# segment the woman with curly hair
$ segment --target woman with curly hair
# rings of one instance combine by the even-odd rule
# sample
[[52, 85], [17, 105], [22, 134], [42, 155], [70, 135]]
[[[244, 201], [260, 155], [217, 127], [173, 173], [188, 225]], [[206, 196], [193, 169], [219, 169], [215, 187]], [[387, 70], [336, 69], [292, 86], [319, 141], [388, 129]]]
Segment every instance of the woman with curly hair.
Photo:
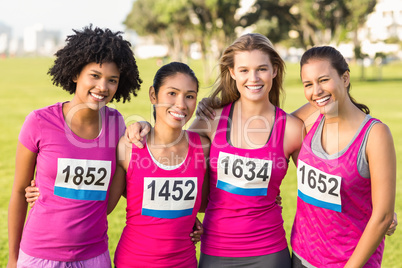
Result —
[[[73, 35], [68, 36], [66, 46], [57, 52], [54, 64], [49, 71], [54, 84], [73, 94], [71, 101], [59, 103], [31, 112], [27, 117], [20, 132], [16, 155], [15, 177], [9, 207], [8, 225], [9, 233], [9, 256], [8, 267], [68, 267], [108, 267], [112, 267], [108, 250], [107, 223], [107, 208], [108, 192], [116, 167], [116, 146], [125, 129], [124, 119], [119, 112], [105, 105], [111, 101], [130, 100], [131, 93], [135, 96], [142, 82], [134, 56], [129, 43], [123, 39], [120, 32], [113, 32], [108, 29], [93, 28], [91, 24], [80, 31], [75, 30]], [[36, 169], [36, 184], [41, 193], [34, 207], [30, 211], [24, 228], [26, 214], [25, 189], [33, 177]]]

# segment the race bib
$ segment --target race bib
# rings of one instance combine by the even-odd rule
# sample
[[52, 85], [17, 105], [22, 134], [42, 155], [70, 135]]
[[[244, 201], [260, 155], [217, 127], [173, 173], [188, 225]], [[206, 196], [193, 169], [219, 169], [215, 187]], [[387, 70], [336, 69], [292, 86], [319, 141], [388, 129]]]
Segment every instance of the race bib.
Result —
[[182, 177], [178, 178], [166, 177], [144, 177], [143, 201], [142, 206], [142, 215], [150, 216], [154, 217], [172, 219], [192, 215], [197, 195], [197, 177]]
[[272, 160], [265, 160], [254, 158], [250, 158], [221, 152], [219, 153], [217, 171], [218, 171], [217, 188], [235, 194], [249, 196], [267, 196], [267, 190], [271, 176], [272, 168]]
[[61, 197], [79, 200], [96, 200], [100, 201], [105, 200], [111, 177], [111, 161], [93, 160], [82, 160], [78, 159], [58, 158], [57, 175], [54, 190], [54, 194]]
[[307, 164], [300, 160], [298, 160], [297, 176], [298, 180], [298, 196], [305, 202], [312, 205], [323, 208], [328, 209], [339, 212], [341, 212], [342, 208], [340, 191], [341, 187], [342, 177], [333, 175], [324, 172]]

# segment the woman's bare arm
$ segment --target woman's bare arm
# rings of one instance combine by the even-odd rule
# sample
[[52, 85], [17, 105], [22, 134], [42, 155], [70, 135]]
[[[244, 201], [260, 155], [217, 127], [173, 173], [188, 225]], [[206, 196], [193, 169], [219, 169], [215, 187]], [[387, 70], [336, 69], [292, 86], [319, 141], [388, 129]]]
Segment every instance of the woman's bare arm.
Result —
[[395, 192], [396, 186], [396, 155], [392, 136], [387, 126], [381, 123], [374, 125], [370, 132], [366, 148], [367, 158], [369, 165], [371, 179], [372, 201], [373, 210], [369, 221], [351, 257], [345, 267], [362, 267], [374, 252], [384, 237], [394, 217]]
[[22, 233], [27, 211], [27, 204], [25, 200], [25, 188], [30, 185], [30, 183], [34, 176], [37, 154], [28, 149], [20, 142], [18, 142], [16, 155], [15, 168], [15, 174], [8, 212], [8, 232], [9, 254], [8, 267], [15, 267], [18, 259], [19, 250]]

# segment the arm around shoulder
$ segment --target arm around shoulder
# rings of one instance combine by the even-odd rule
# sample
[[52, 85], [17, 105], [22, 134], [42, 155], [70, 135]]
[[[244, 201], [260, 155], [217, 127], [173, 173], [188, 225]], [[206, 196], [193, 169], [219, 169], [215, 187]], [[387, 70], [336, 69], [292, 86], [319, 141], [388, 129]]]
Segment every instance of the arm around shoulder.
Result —
[[116, 151], [116, 161], [117, 161], [115, 173], [113, 177], [112, 183], [110, 187], [108, 205], [107, 213], [110, 214], [116, 206], [121, 197], [124, 193], [126, 189], [126, 174], [131, 158], [131, 150], [133, 146], [124, 136], [120, 138]]
[[287, 115], [285, 132], [284, 137], [284, 146], [283, 144], [285, 154], [289, 159], [291, 156], [294, 163], [296, 166], [299, 152], [302, 144], [303, 139], [305, 135], [305, 128], [302, 121], [298, 118], [292, 115]]
[[303, 121], [305, 127], [307, 131], [310, 129], [317, 119], [320, 114], [319, 110], [313, 106], [309, 103], [306, 103], [306, 104], [302, 106], [298, 109], [294, 111], [291, 115], [292, 115], [298, 118]]
[[200, 136], [204, 154], [206, 168], [205, 171], [203, 184], [202, 191], [202, 199], [201, 206], [199, 212], [205, 212], [208, 203], [209, 187], [209, 159], [210, 143], [209, 139], [204, 137]]
[[145, 121], [139, 121], [127, 126], [126, 130], [124, 135], [127, 141], [134, 144], [139, 148], [143, 148], [143, 140], [150, 131], [152, 127], [151, 126], [149, 122]]
[[188, 130], [198, 133], [201, 137], [205, 137], [212, 141], [217, 128], [222, 110], [223, 109], [216, 109], [218, 110], [214, 110], [216, 116], [212, 119], [204, 117], [198, 116], [194, 120]]

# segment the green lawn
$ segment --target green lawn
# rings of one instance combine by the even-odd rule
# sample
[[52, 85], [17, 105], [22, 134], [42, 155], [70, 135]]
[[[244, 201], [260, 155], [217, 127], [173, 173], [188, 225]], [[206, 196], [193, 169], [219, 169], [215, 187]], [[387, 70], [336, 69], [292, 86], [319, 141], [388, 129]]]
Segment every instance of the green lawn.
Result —
[[[0, 202], [0, 217], [4, 220], [0, 221], [0, 267], [6, 267], [8, 255], [7, 230], [7, 209], [13, 181], [15, 150], [19, 131], [25, 117], [30, 111], [61, 101], [69, 100], [71, 96], [64, 91], [53, 86], [46, 73], [52, 63], [52, 59], [46, 58], [26, 58], [24, 59], [0, 59], [0, 87], [2, 94], [0, 100], [0, 144], [1, 148], [0, 161], [0, 186], [3, 191]], [[393, 134], [398, 160], [398, 168], [402, 166], [402, 76], [402, 63], [385, 65], [381, 70], [383, 81], [374, 80], [379, 77], [380, 69], [372, 67], [365, 70], [367, 81], [360, 81], [360, 68], [352, 66], [352, 95], [360, 102], [364, 103], [370, 107], [373, 116], [377, 117], [389, 126]], [[110, 104], [121, 112], [128, 123], [138, 120], [151, 120], [151, 106], [148, 99], [148, 89], [152, 82], [153, 76], [157, 69], [156, 60], [139, 60], [139, 64], [141, 76], [144, 81], [142, 89], [139, 96], [124, 104], [116, 103]], [[283, 214], [286, 231], [289, 237], [296, 206], [296, 177], [295, 168], [292, 163], [281, 188], [281, 194], [283, 198]], [[286, 96], [284, 108], [287, 112], [291, 112], [303, 104], [305, 100], [299, 76], [299, 66], [294, 64], [288, 64], [285, 86]], [[392, 237], [387, 237], [383, 261], [383, 267], [400, 267], [400, 260], [402, 260], [402, 231], [398, 230]], [[125, 223], [125, 201], [121, 200], [116, 210], [109, 217], [109, 247], [113, 258], [114, 251]], [[397, 189], [396, 212], [400, 214], [400, 221], [402, 221], [402, 179], [401, 168], [399, 168], [397, 176]], [[202, 65], [195, 60], [191, 65], [202, 82]], [[200, 98], [208, 94], [210, 90], [210, 84], [201, 83]]]

